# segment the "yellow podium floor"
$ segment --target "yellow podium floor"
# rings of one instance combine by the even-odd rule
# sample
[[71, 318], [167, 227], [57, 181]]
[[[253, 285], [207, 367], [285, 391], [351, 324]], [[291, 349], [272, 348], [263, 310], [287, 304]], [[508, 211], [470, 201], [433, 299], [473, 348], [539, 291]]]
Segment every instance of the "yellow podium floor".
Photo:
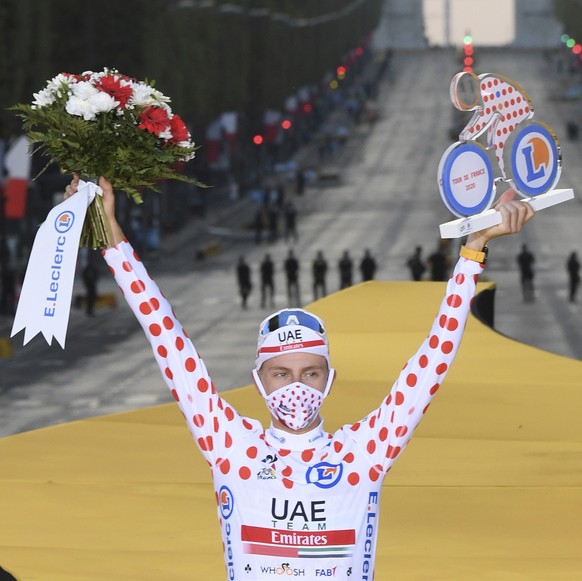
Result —
[[[501, 336], [471, 317], [460, 352], [443, 386], [408, 447], [385, 481], [375, 580], [582, 580], [582, 363], [534, 349]], [[209, 473], [174, 404], [142, 410], [85, 420], [0, 439], [0, 564], [20, 581], [134, 581], [225, 580], [215, 501]], [[333, 361], [340, 375], [323, 410], [327, 431], [360, 418], [381, 401], [401, 368], [426, 335], [444, 291], [441, 283], [388, 283], [374, 282], [354, 287], [313, 304], [311, 308], [327, 321]], [[223, 394], [241, 413], [268, 421], [266, 409], [253, 388], [247, 387]]]

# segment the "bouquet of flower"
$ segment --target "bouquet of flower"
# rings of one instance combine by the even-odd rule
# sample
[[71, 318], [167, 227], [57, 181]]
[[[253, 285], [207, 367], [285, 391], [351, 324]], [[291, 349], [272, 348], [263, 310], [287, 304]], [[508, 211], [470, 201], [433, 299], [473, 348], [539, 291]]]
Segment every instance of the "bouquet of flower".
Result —
[[[194, 157], [196, 147], [183, 120], [169, 106], [170, 99], [157, 90], [152, 82], [137, 81], [112, 69], [105, 69], [101, 72], [85, 72], [80, 75], [61, 73], [47, 83], [46, 87], [34, 95], [32, 104], [18, 104], [12, 108], [23, 121], [23, 127], [35, 149], [69, 172], [75, 172], [86, 180], [105, 176], [116, 189], [124, 190], [137, 203], [141, 203], [140, 188], [146, 187], [159, 191], [156, 185], [157, 180], [173, 179], [204, 184], [177, 172], [172, 166], [177, 162], [188, 161]], [[108, 245], [109, 235], [100, 197], [96, 195], [95, 202], [90, 205], [81, 241], [81, 246], [100, 247]]]

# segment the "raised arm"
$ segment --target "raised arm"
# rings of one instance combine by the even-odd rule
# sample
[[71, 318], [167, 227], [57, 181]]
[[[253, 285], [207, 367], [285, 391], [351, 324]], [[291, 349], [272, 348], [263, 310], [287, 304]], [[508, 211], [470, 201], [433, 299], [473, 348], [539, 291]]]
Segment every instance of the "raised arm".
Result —
[[[219, 397], [203, 362], [169, 304], [127, 240], [116, 219], [114, 194], [110, 182], [100, 177], [99, 185], [103, 190], [103, 205], [110, 224], [113, 245], [103, 251], [104, 257], [127, 301], [151, 344], [154, 356], [166, 385], [178, 403], [189, 428], [201, 451], [211, 466], [218, 465], [227, 459], [232, 449], [232, 443], [256, 430], [262, 430], [260, 423], [254, 420], [243, 419], [226, 401]], [[67, 195], [72, 195], [76, 189], [78, 180], [74, 179], [67, 189]]]
[[[351, 429], [352, 437], [360, 442], [361, 447], [369, 452], [371, 465], [379, 471], [387, 471], [406, 445], [448, 372], [460, 345], [476, 286], [477, 279], [484, 267], [478, 260], [461, 257], [447, 285], [445, 295], [429, 333], [417, 352], [407, 362], [388, 395], [379, 407]], [[465, 247], [479, 255], [490, 240], [498, 237], [519, 232], [524, 224], [533, 217], [534, 212], [527, 203], [515, 200], [515, 193], [512, 189], [501, 197], [496, 207], [502, 216], [501, 224], [473, 234], [468, 238]]]

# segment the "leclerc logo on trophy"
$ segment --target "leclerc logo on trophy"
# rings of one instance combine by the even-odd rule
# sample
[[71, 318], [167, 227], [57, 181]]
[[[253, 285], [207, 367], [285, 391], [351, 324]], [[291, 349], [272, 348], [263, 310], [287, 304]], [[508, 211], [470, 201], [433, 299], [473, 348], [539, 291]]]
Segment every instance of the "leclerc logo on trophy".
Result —
[[496, 196], [496, 186], [502, 182], [510, 186], [537, 211], [574, 198], [572, 189], [554, 189], [561, 174], [561, 151], [557, 137], [549, 126], [539, 121], [533, 121], [534, 108], [529, 96], [518, 84], [497, 74], [482, 74], [478, 76], [472, 72], [460, 72], [451, 80], [450, 95], [454, 106], [461, 111], [474, 111], [473, 116], [460, 134], [459, 141], [451, 145], [442, 156], [438, 170], [439, 191], [446, 207], [460, 219], [439, 225], [442, 238], [458, 238], [499, 223], [499, 213], [489, 209]]

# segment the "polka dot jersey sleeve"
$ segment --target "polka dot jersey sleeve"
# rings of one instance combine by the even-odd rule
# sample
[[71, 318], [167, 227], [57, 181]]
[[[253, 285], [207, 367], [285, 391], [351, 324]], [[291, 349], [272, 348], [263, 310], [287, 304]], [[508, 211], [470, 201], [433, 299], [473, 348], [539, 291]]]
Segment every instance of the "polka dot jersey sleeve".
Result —
[[347, 429], [353, 433], [353, 437], [368, 454], [372, 465], [380, 472], [386, 472], [405, 447], [441, 384], [452, 363], [462, 338], [479, 274], [483, 268], [479, 263], [460, 257], [452, 276], [448, 282], [445, 295], [436, 318], [427, 337], [416, 354], [408, 360], [388, 395], [378, 409], [359, 422]]
[[178, 404], [200, 450], [211, 466], [218, 464], [228, 456], [234, 438], [262, 429], [257, 421], [243, 418], [224, 400], [219, 397], [203, 362], [166, 300], [129, 243], [125, 241], [104, 252], [104, 256], [128, 304], [136, 316], [151, 344], [155, 358], [164, 380]]

